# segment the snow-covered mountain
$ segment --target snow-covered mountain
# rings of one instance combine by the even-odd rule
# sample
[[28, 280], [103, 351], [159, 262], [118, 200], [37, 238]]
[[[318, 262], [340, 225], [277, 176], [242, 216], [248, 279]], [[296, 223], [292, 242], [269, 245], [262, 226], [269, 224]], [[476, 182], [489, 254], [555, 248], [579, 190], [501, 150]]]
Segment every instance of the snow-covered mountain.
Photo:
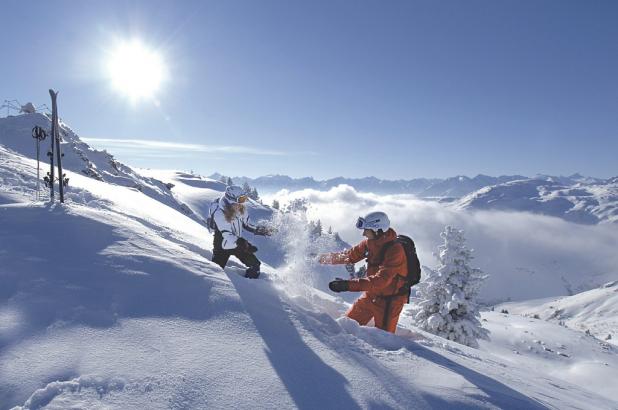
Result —
[[570, 296], [529, 301], [505, 303], [496, 308], [500, 310], [504, 309], [510, 313], [544, 320], [559, 324], [583, 332], [587, 332], [592, 335], [611, 344], [618, 345], [618, 280], [594, 289]]
[[[328, 190], [341, 185], [348, 185], [360, 192], [370, 192], [380, 194], [411, 194], [424, 199], [437, 200], [444, 203], [452, 203], [457, 209], [486, 210], [500, 210], [529, 212], [558, 217], [573, 222], [585, 224], [592, 224], [618, 221], [618, 177], [602, 179], [574, 174], [566, 177], [561, 176], [537, 175], [533, 178], [518, 175], [494, 177], [479, 174], [475, 177], [459, 176], [443, 179], [383, 180], [372, 177], [353, 179], [340, 177], [322, 181], [318, 181], [311, 178], [293, 178], [281, 175], [266, 176], [253, 179], [245, 177], [232, 178], [237, 183], [247, 183], [261, 192], [273, 194], [280, 190]], [[211, 178], [218, 180], [223, 176], [214, 173]]]
[[460, 199], [453, 205], [461, 209], [485, 209], [519, 211], [530, 212], [559, 217], [566, 220], [578, 223], [591, 224], [610, 222], [618, 222], [618, 177], [605, 180], [599, 180], [576, 183], [572, 185], [566, 185], [564, 180], [557, 182], [554, 178], [517, 180], [483, 188]]
[[[60, 121], [60, 133], [62, 137], [63, 168], [97, 180], [134, 189], [164, 204], [180, 211], [201, 224], [206, 219], [208, 210], [213, 200], [221, 196], [226, 187], [222, 182], [208, 178], [179, 171], [162, 171], [132, 168], [115, 159], [110, 153], [93, 149], [78, 136], [67, 124]], [[0, 118], [0, 149], [16, 153], [26, 158], [36, 159], [36, 141], [32, 136], [32, 127], [39, 126], [51, 133], [51, 122], [47, 115], [37, 113]], [[252, 237], [252, 242], [267, 248], [269, 263], [279, 262], [284, 258], [280, 244], [275, 244], [260, 237]], [[250, 201], [247, 208], [251, 218], [255, 220], [271, 220], [274, 210], [255, 201]], [[47, 137], [41, 145], [41, 176], [49, 170], [49, 163], [46, 153], [50, 148], [51, 138]], [[337, 248], [349, 246], [337, 236], [334, 240]], [[6, 188], [10, 189], [11, 185], [20, 186], [6, 182]], [[46, 189], [42, 188], [43, 194], [47, 195]]]
[[[493, 185], [509, 181], [526, 178], [521, 176], [508, 176], [492, 177], [484, 175], [478, 175], [472, 179], [466, 176], [458, 176], [445, 179], [434, 179], [422, 178], [407, 180], [384, 180], [373, 177], [359, 178], [349, 178], [339, 177], [326, 180], [316, 180], [310, 177], [302, 178], [293, 178], [282, 175], [270, 175], [253, 179], [246, 177], [233, 177], [234, 182], [242, 184], [245, 182], [263, 192], [275, 192], [282, 189], [293, 190], [311, 189], [322, 190], [327, 190], [340, 185], [348, 185], [361, 192], [369, 192], [387, 194], [394, 194], [401, 193], [412, 194], [425, 198], [439, 197], [444, 198], [458, 198], [488, 185]], [[220, 180], [221, 174], [215, 173], [209, 177]]]
[[[92, 148], [80, 139], [78, 135], [65, 123], [60, 120], [60, 133], [62, 140], [61, 147], [63, 155], [62, 162], [63, 169], [79, 173], [98, 180], [135, 189], [170, 206], [180, 206], [174, 199], [168, 187], [156, 179], [144, 177], [128, 166], [118, 161], [111, 155], [105, 151], [99, 151]], [[51, 120], [45, 114], [34, 113], [0, 118], [0, 145], [27, 158], [36, 159], [36, 141], [32, 136], [32, 130], [34, 126], [39, 126], [47, 131], [48, 136], [41, 144], [40, 155], [42, 176], [49, 171], [49, 160], [46, 153], [50, 150], [51, 138]]]
[[[356, 191], [389, 194], [403, 193], [416, 195], [421, 198], [430, 198], [457, 199], [486, 187], [522, 180], [535, 181], [539, 180], [567, 186], [579, 184], [599, 184], [608, 182], [602, 179], [590, 177], [586, 177], [576, 173], [568, 177], [560, 176], [537, 175], [533, 178], [519, 175], [493, 177], [480, 174], [472, 178], [465, 176], [456, 176], [443, 179], [437, 178], [418, 178], [410, 180], [385, 180], [374, 177], [358, 178], [349, 178], [339, 177], [326, 180], [316, 180], [310, 177], [300, 178], [293, 178], [283, 175], [269, 175], [256, 178], [242, 177], [233, 177], [234, 182], [242, 184], [246, 182], [261, 191], [272, 193], [282, 189], [293, 190], [311, 189], [322, 190], [327, 190], [342, 184], [352, 186]], [[216, 173], [209, 177], [216, 180], [221, 179], [222, 174]]]
[[[277, 245], [278, 255], [265, 244], [257, 244], [265, 275], [257, 281], [243, 278], [243, 267], [233, 259], [224, 271], [210, 261], [212, 236], [200, 222], [204, 208], [222, 189], [218, 182], [185, 173], [144, 170], [107, 175], [104, 164], [86, 149], [82, 150], [102, 178], [83, 171], [82, 165], [66, 170], [70, 181], [66, 204], [35, 201], [36, 160], [19, 152], [14, 141], [10, 143], [0, 134], [0, 353], [0, 409], [110, 408], [115, 409], [258, 408], [531, 409], [614, 409], [618, 407], [618, 352], [610, 345], [578, 330], [530, 317], [489, 311], [481, 314], [491, 338], [474, 350], [415, 329], [405, 312], [395, 336], [339, 316], [350, 307], [346, 300], [327, 291], [324, 283], [342, 272], [336, 267], [318, 266], [310, 255], [338, 243], [309, 236], [302, 218], [283, 213], [269, 214], [278, 231], [271, 239]], [[132, 186], [129, 180], [165, 187], [169, 194], [148, 195]], [[255, 204], [255, 213], [270, 211]], [[610, 301], [610, 294], [597, 295]], [[192, 212], [182, 212], [181, 203]]]

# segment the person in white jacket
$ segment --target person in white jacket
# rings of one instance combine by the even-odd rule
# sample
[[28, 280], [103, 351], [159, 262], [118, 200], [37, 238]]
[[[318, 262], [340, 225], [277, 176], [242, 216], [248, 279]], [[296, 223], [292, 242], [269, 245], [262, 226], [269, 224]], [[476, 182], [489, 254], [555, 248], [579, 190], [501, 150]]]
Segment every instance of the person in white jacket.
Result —
[[250, 224], [248, 213], [244, 205], [247, 199], [247, 195], [241, 187], [233, 185], [227, 187], [225, 193], [219, 200], [216, 208], [212, 213], [212, 226], [215, 232], [214, 237], [212, 261], [224, 268], [232, 255], [236, 257], [247, 267], [245, 277], [255, 279], [259, 278], [261, 261], [254, 255], [258, 249], [242, 237], [243, 229], [258, 235], [271, 235], [270, 230], [265, 227]]

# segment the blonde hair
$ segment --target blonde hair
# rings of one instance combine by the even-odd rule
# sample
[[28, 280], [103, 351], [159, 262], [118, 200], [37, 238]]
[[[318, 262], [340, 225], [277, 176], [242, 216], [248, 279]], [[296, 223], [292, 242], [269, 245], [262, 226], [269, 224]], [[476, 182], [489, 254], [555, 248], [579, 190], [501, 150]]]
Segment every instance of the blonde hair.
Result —
[[231, 204], [231, 203], [224, 207], [223, 212], [225, 218], [227, 222], [231, 222], [232, 218], [236, 216], [238, 214], [243, 215], [245, 211], [245, 207], [244, 204], [238, 203]]

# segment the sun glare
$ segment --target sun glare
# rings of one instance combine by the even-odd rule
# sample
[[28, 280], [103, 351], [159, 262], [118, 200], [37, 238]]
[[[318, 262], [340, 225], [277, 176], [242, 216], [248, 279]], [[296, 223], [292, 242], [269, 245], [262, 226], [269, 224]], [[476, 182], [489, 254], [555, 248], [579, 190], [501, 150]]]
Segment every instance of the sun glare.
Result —
[[133, 102], [144, 99], [153, 98], [155, 93], [159, 90], [161, 84], [165, 78], [166, 68], [162, 56], [154, 50], [149, 48], [137, 39], [119, 43], [113, 51], [109, 54], [107, 64], [107, 72], [113, 88], [126, 96]]

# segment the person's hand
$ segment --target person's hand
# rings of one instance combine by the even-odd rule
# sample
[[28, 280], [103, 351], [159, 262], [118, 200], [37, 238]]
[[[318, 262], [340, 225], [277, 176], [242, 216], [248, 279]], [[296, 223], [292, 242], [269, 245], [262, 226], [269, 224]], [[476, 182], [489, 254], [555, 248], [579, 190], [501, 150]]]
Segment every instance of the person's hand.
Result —
[[276, 234], [276, 229], [271, 227], [265, 226], [258, 226], [255, 231], [256, 236], [257, 235], [266, 236], [272, 236], [275, 232]]
[[335, 280], [330, 282], [329, 285], [329, 289], [332, 291], [337, 293], [342, 292], [349, 291], [349, 281], [345, 280], [337, 279]]

